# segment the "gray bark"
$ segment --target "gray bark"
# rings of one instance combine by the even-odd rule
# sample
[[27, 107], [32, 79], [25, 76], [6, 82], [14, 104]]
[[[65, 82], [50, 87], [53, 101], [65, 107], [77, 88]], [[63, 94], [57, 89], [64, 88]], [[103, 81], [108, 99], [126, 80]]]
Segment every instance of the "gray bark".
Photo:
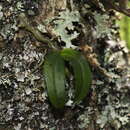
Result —
[[[0, 3], [0, 130], [103, 130], [121, 130], [119, 129], [130, 130], [129, 120], [130, 114], [130, 101], [129, 103], [130, 95], [130, 77], [129, 56], [128, 51], [124, 44], [120, 41], [117, 27], [114, 22], [116, 18], [113, 12], [105, 11], [103, 4], [96, 0], [94, 1], [89, 0], [84, 1], [72, 0], [23, 0], [25, 1], [17, 0], [2, 0]], [[53, 108], [48, 99], [44, 79], [44, 75], [41, 64], [44, 62], [44, 58], [47, 52], [52, 50], [49, 47], [61, 49], [66, 48], [71, 48], [79, 50], [85, 55], [90, 65], [93, 75], [92, 85], [89, 93], [85, 99], [78, 105], [69, 104], [62, 110], [57, 110]]]

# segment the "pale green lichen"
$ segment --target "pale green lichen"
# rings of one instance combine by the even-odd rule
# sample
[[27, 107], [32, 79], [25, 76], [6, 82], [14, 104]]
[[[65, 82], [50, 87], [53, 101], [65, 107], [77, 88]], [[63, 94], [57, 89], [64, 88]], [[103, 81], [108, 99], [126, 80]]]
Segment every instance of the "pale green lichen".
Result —
[[22, 2], [19, 1], [19, 3], [18, 1], [16, 6], [18, 10], [24, 11], [23, 7], [24, 9], [24, 7], [22, 3]]
[[89, 118], [87, 118], [85, 114], [83, 114], [79, 116], [78, 121], [80, 121], [80, 123], [78, 125], [80, 129], [87, 128], [90, 122]]
[[43, 33], [47, 33], [47, 31], [44, 25], [43, 24], [39, 24], [37, 27], [39, 31]]
[[3, 17], [3, 15], [2, 8], [3, 8], [1, 4], [0, 5], [0, 21]]
[[[62, 41], [66, 43], [65, 48], [72, 48], [70, 47], [74, 48], [74, 45], [72, 45], [71, 40], [72, 40], [78, 37], [79, 33], [74, 30], [75, 29], [75, 25], [74, 27], [73, 22], [79, 22], [80, 20], [80, 15], [78, 11], [72, 11], [70, 12], [69, 10], [65, 10], [67, 11], [60, 12], [59, 17], [57, 17], [54, 19], [54, 23], [55, 25], [53, 29], [53, 31], [57, 37], [58, 37], [60, 41]], [[73, 33], [68, 33], [67, 30], [67, 29], [72, 32]]]
[[[108, 123], [110, 123], [112, 126], [113, 124], [116, 129], [121, 129], [119, 128], [123, 125], [126, 125], [129, 121], [129, 119], [127, 115], [123, 115], [119, 112], [116, 111], [115, 106], [114, 107], [110, 104], [106, 106], [104, 110], [101, 115], [99, 115], [97, 122], [98, 125], [99, 123], [100, 127], [100, 128], [104, 128], [104, 126]], [[116, 108], [118, 109], [119, 108], [123, 108], [123, 107], [125, 108], [125, 106], [128, 107], [127, 105], [125, 105], [121, 104], [117, 106], [120, 106]], [[124, 112], [126, 112], [125, 109], [123, 111]], [[120, 109], [121, 112], [122, 109]]]
[[110, 27], [109, 29], [109, 24], [108, 19], [109, 21], [109, 16], [107, 15], [103, 15], [96, 12], [93, 13], [94, 17], [95, 21], [96, 19], [96, 26], [95, 26], [97, 38], [102, 37], [105, 35], [109, 35], [111, 31]]

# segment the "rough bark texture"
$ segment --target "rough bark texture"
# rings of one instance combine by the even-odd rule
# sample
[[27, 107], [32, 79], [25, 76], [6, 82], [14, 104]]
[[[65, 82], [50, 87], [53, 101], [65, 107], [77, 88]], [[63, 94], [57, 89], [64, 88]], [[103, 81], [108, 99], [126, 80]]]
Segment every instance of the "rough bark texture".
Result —
[[[130, 114], [130, 75], [128, 51], [120, 41], [118, 35], [118, 29], [115, 23], [115, 17], [113, 12], [105, 11], [104, 6], [97, 0], [88, 0], [84, 1], [72, 0], [1, 0], [0, 3], [0, 130], [103, 130], [130, 130], [130, 124], [129, 120]], [[44, 62], [44, 58], [47, 52], [52, 50], [51, 48], [63, 49], [64, 48], [71, 48], [79, 50], [83, 52], [90, 64], [93, 75], [93, 79], [90, 91], [88, 95], [81, 104], [77, 105], [69, 102], [68, 103], [63, 110], [55, 110], [48, 101], [44, 80], [44, 75], [42, 71], [42, 66], [39, 65]], [[69, 85], [73, 87], [73, 84]]]

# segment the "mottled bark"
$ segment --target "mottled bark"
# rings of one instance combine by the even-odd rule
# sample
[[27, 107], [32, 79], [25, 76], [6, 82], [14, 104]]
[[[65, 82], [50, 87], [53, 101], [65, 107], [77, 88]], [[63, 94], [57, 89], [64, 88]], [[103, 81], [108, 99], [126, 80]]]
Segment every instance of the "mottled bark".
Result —
[[[22, 1], [18, 0], [2, 0], [0, 3], [0, 130], [77, 130], [117, 130], [121, 129], [126, 130], [130, 129], [129, 121], [130, 113], [130, 101], [129, 103], [130, 95], [130, 81], [129, 56], [128, 51], [124, 44], [119, 40], [118, 28], [115, 24], [115, 13], [106, 11], [104, 7], [98, 0], [80, 0], [82, 1], [74, 0], [26, 0]], [[72, 48], [80, 51], [84, 54], [90, 65], [93, 76], [91, 88], [89, 93], [85, 99], [78, 105], [74, 105], [70, 99], [63, 110], [57, 110], [53, 108], [48, 99], [44, 79], [44, 74], [42, 68], [44, 62], [44, 58], [48, 51], [55, 49], [61, 50], [64, 48]], [[68, 83], [69, 87], [74, 87], [74, 83]]]

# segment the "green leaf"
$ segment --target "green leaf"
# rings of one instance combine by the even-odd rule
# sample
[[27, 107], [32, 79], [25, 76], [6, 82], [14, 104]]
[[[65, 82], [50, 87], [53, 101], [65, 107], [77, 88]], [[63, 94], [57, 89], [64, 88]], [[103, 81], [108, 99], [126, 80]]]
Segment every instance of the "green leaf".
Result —
[[66, 100], [65, 87], [65, 68], [64, 61], [60, 54], [58, 53], [60, 52], [54, 51], [50, 53], [46, 56], [45, 62], [43, 68], [45, 76], [45, 80], [47, 88], [47, 90], [50, 101], [55, 108], [63, 108], [65, 104]]
[[75, 103], [79, 103], [87, 94], [90, 87], [91, 86], [92, 76], [89, 66], [84, 56], [79, 52], [72, 49], [65, 49], [61, 51], [61, 55], [65, 60], [69, 61], [71, 66], [72, 66], [74, 72], [75, 84]]

